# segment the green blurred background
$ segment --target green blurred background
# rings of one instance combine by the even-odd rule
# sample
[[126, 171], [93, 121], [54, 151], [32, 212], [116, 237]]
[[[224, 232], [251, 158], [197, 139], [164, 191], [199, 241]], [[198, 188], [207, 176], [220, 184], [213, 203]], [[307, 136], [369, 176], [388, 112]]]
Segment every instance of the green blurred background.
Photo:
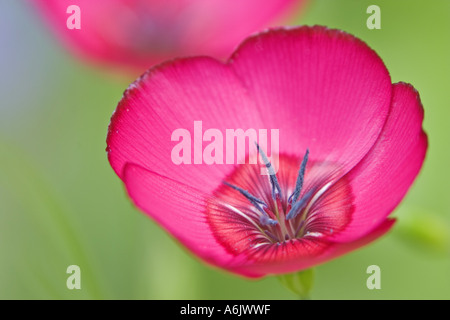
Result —
[[[110, 117], [123, 91], [133, 79], [111, 76], [92, 65], [87, 65], [67, 53], [48, 30], [28, 1], [5, 0], [0, 2], [0, 293], [0, 299], [289, 299], [296, 298], [274, 279], [248, 280], [228, 274], [205, 265], [187, 253], [153, 222], [134, 208], [126, 196], [123, 186], [108, 164], [105, 151], [105, 137]], [[450, 0], [423, 1], [403, 0], [370, 1], [356, 0], [312, 0], [305, 11], [289, 24], [319, 24], [342, 29], [363, 39], [382, 57], [394, 81], [411, 82], [420, 93], [425, 110], [425, 129], [429, 136], [430, 145], [424, 167], [406, 198], [394, 213], [400, 220], [389, 234], [367, 247], [316, 268], [316, 281], [312, 294], [312, 299], [450, 299], [450, 170], [450, 151], [448, 147], [450, 135]], [[81, 266], [81, 290], [68, 290], [66, 286], [66, 267], [72, 264]], [[381, 290], [368, 290], [366, 286], [366, 268], [373, 263], [381, 267]], [[366, 26], [366, 7], [376, 3], [381, 9], [381, 30], [368, 30]]]

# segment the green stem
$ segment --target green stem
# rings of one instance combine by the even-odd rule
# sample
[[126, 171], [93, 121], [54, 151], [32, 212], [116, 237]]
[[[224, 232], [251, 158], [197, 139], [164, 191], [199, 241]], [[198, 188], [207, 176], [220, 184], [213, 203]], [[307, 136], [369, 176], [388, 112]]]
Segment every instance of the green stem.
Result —
[[302, 300], [306, 300], [310, 299], [310, 293], [312, 289], [314, 281], [314, 273], [315, 275], [314, 269], [308, 269], [299, 272], [287, 274], [279, 275], [277, 277], [281, 284], [294, 293]]

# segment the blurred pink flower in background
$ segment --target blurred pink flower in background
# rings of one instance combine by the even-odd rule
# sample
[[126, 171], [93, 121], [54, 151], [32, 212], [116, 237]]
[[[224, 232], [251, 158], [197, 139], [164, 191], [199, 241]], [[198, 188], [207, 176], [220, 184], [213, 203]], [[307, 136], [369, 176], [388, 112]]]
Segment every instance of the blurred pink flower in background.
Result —
[[[246, 39], [225, 64], [207, 56], [174, 60], [154, 67], [129, 87], [111, 119], [107, 140], [108, 158], [113, 169], [122, 180], [133, 202], [191, 251], [208, 263], [241, 275], [252, 277], [293, 272], [309, 268], [354, 250], [385, 234], [395, 221], [387, 217], [403, 198], [420, 170], [427, 150], [427, 138], [422, 128], [423, 110], [418, 93], [411, 85], [403, 83], [392, 84], [389, 73], [379, 56], [362, 41], [344, 32], [317, 26], [270, 30]], [[247, 149], [246, 159], [256, 156], [262, 159], [259, 164], [177, 164], [171, 162], [172, 133], [179, 128], [186, 128], [194, 137], [193, 122], [202, 120], [203, 128], [215, 128], [223, 132], [227, 129], [279, 129], [279, 152], [278, 173], [270, 172], [272, 166], [262, 149], [253, 154]], [[270, 175], [261, 175], [260, 168], [267, 168]]]
[[[223, 0], [95, 0], [34, 0], [48, 23], [67, 47], [80, 56], [99, 63], [119, 66], [140, 73], [155, 64], [178, 56], [195, 55], [209, 55], [219, 58], [226, 58], [234, 49], [237, 44], [250, 34], [300, 9], [306, 0], [241, 0], [237, 1]], [[67, 28], [67, 20], [70, 16], [66, 9], [71, 5], [77, 5], [81, 12], [81, 29], [73, 30]]]

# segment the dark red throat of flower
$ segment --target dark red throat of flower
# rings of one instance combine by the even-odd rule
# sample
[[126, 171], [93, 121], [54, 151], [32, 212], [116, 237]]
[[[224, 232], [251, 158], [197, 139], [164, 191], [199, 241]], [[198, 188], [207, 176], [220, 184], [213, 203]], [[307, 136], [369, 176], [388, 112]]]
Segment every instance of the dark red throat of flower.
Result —
[[239, 166], [225, 179], [224, 184], [215, 191], [213, 199], [208, 203], [207, 218], [216, 237], [229, 251], [236, 254], [247, 252], [254, 254], [256, 250], [282, 245], [287, 246], [296, 242], [313, 239], [321, 242], [328, 236], [343, 229], [349, 222], [353, 208], [351, 186], [345, 178], [336, 179], [339, 174], [338, 165], [330, 163], [317, 161], [308, 161], [309, 153], [307, 149], [302, 161], [297, 157], [280, 154], [277, 173], [263, 150], [256, 146], [264, 166], [259, 165], [245, 164]]

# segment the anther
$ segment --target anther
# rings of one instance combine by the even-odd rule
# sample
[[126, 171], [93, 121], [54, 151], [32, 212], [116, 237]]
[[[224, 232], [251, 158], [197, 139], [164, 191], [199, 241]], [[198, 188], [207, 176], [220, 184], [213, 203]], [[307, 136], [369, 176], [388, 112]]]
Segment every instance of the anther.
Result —
[[273, 225], [277, 223], [279, 223], [275, 220], [272, 220], [264, 210], [261, 206], [267, 207], [267, 204], [262, 200], [254, 196], [247, 191], [237, 186], [231, 184], [225, 181], [223, 181], [224, 184], [239, 192], [245, 197], [246, 197], [253, 206], [263, 214], [260, 218], [260, 222], [264, 224], [265, 225]]
[[295, 190], [294, 191], [291, 195], [288, 200], [289, 203], [295, 203], [297, 200], [299, 196], [303, 186], [305, 171], [306, 166], [308, 159], [309, 153], [309, 149], [307, 149], [299, 170], [296, 182]]
[[281, 199], [281, 189], [277, 179], [276, 174], [273, 168], [271, 163], [264, 152], [256, 142], [255, 143], [258, 151], [261, 156], [270, 176], [270, 182], [272, 186], [272, 197], [275, 201], [277, 193]]
[[314, 189], [311, 189], [298, 201], [292, 206], [289, 212], [286, 217], [286, 220], [289, 220], [294, 218], [304, 209], [314, 193]]

